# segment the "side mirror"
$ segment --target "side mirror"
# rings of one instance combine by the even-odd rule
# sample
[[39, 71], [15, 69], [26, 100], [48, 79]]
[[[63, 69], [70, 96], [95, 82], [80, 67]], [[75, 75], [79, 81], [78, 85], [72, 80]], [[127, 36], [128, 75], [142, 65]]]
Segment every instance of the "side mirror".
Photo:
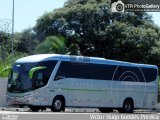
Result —
[[46, 69], [48, 67], [43, 66], [40, 66], [32, 68], [29, 72], [29, 78], [32, 79], [35, 72], [39, 70]]

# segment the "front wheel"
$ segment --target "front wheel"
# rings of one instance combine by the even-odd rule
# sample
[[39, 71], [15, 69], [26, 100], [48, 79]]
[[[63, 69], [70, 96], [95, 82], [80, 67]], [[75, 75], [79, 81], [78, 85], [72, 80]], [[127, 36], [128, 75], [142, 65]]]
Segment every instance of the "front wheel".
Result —
[[65, 110], [65, 107], [63, 99], [59, 97], [57, 97], [53, 100], [51, 108], [51, 111], [56, 112], [60, 112]]

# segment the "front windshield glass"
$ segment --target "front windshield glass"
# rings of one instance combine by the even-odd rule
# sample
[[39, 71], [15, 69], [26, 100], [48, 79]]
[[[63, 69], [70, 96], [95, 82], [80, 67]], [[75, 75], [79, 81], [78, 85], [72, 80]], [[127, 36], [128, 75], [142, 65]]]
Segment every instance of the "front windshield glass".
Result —
[[23, 92], [28, 91], [32, 89], [32, 81], [29, 77], [29, 75], [28, 75], [30, 70], [37, 65], [35, 64], [31, 63], [33, 64], [16, 64], [14, 65], [9, 77], [8, 82], [8, 91], [11, 92]]
[[[19, 64], [15, 64], [12, 69], [8, 80], [8, 86], [7, 88], [8, 92], [20, 92], [18, 93], [26, 92], [43, 87], [43, 86], [47, 85], [49, 79], [53, 70], [54, 70], [55, 66], [57, 63], [57, 61], [51, 60], [52, 61], [47, 60], [49, 61], [44, 61], [34, 64], [36, 63], [27, 64], [29, 63]], [[35, 71], [33, 76], [32, 81], [29, 77], [29, 71], [33, 68], [38, 66], [43, 66], [47, 68], [43, 69], [42, 69]]]

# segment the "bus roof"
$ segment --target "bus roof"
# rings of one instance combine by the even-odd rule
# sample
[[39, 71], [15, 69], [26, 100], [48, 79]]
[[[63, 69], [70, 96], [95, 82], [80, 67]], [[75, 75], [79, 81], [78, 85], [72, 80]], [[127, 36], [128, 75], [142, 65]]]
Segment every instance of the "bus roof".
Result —
[[93, 57], [77, 56], [68, 55], [52, 54], [39, 54], [37, 55], [33, 55], [21, 58], [16, 61], [16, 63], [36, 63], [41, 61], [54, 60], [58, 60], [67, 61], [74, 62], [89, 63], [107, 64], [116, 65], [131, 66], [143, 67], [154, 68], [158, 69], [158, 67], [154, 65], [145, 64], [141, 64], [128, 62], [113, 60], [103, 58]]

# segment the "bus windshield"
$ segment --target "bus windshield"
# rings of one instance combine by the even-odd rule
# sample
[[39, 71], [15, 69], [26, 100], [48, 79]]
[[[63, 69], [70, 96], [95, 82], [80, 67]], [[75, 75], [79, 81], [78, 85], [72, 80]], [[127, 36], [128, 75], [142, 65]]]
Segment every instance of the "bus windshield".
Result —
[[[9, 76], [7, 90], [9, 92], [16, 92], [21, 93], [26, 92], [43, 87], [43, 86], [47, 85], [48, 81], [55, 66], [57, 62], [58, 61], [44, 61], [37, 63], [33, 63], [15, 64], [13, 67]], [[29, 71], [33, 68], [38, 66], [43, 66], [46, 68], [44, 69], [38, 70], [34, 72], [33, 78], [30, 78], [29, 75]]]
[[33, 64], [16, 64], [14, 65], [12, 70], [9, 76], [8, 83], [8, 91], [11, 92], [21, 92], [30, 91], [32, 89], [32, 85], [33, 81], [30, 79], [28, 74], [29, 74], [30, 69], [31, 69], [37, 65], [35, 64], [31, 63]]

